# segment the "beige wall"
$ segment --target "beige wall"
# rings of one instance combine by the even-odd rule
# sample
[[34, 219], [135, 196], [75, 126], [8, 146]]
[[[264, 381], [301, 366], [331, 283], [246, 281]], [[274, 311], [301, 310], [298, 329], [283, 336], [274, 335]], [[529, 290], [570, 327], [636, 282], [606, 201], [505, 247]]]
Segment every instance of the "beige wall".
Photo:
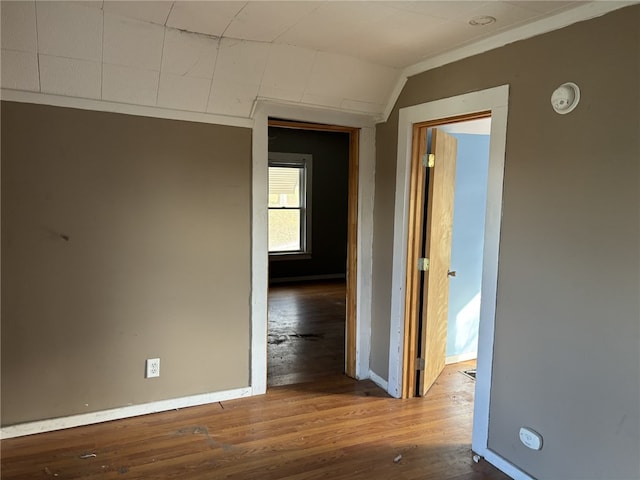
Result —
[[[640, 6], [633, 6], [599, 18], [514, 44], [418, 75], [408, 81], [388, 122], [377, 129], [377, 154], [374, 261], [373, 345], [388, 345], [394, 181], [396, 156], [398, 108], [504, 84], [510, 85], [499, 275], [488, 447], [538, 479], [640, 479], [640, 307], [640, 232]], [[553, 88], [572, 80], [581, 87], [582, 101], [574, 112], [564, 116], [553, 113], [549, 100]], [[544, 449], [539, 452], [528, 450], [518, 441], [518, 429], [525, 424], [544, 435]], [[372, 365], [378, 374], [386, 373], [386, 353], [373, 356]]]
[[[2, 425], [6, 425], [248, 386], [250, 334], [250, 191], [251, 131], [246, 129], [34, 105], [2, 102]], [[161, 357], [161, 378], [144, 379], [145, 358]]]

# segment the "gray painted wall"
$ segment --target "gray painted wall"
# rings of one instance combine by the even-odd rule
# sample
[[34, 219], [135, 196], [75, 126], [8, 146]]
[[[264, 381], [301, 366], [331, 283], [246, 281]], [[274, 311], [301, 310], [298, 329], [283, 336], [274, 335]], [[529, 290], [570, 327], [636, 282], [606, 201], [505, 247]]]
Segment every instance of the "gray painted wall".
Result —
[[[488, 447], [538, 479], [640, 479], [640, 276], [640, 6], [633, 6], [564, 29], [519, 42], [412, 77], [406, 85], [388, 122], [378, 126], [377, 139], [372, 346], [372, 369], [382, 376], [386, 371], [389, 330], [394, 188], [399, 108], [509, 83], [510, 87], [502, 225]], [[565, 117], [554, 113], [550, 105], [551, 91], [568, 80], [581, 86], [582, 101], [575, 111]], [[545, 447], [539, 452], [528, 450], [518, 440], [518, 429], [524, 424], [542, 433]]]
[[[250, 334], [250, 193], [251, 131], [246, 129], [34, 105], [2, 102], [2, 359], [2, 425], [7, 425], [248, 386]], [[144, 379], [145, 358], [161, 357], [161, 378]]]

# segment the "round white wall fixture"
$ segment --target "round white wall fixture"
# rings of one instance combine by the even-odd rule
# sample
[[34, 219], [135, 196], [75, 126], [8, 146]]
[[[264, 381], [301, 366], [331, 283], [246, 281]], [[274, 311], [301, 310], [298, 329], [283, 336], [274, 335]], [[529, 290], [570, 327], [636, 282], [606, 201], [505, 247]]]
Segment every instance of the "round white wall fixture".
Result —
[[554, 110], [560, 114], [567, 114], [574, 110], [578, 104], [580, 99], [580, 89], [574, 82], [568, 82], [563, 84], [554, 91], [551, 97], [551, 103]]

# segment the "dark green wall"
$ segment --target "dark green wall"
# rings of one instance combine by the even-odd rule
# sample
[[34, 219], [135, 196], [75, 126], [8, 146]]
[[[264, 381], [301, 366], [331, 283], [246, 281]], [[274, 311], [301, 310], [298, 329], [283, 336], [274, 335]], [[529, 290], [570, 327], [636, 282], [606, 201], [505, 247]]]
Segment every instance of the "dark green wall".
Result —
[[269, 152], [278, 152], [311, 154], [313, 158], [312, 185], [312, 258], [287, 261], [280, 260], [270, 261], [269, 270], [270, 279], [274, 279], [336, 275], [344, 275], [346, 271], [347, 239], [348, 173], [349, 149], [349, 137], [348, 133], [300, 130], [277, 127], [269, 127]]

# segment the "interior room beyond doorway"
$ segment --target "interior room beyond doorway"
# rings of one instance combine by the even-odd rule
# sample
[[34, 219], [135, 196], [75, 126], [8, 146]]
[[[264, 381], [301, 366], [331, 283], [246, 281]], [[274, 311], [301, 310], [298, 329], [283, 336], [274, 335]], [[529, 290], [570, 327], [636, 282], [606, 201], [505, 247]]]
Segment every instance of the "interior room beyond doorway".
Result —
[[[348, 261], [351, 164], [351, 133], [342, 129], [310, 130], [308, 125], [276, 124], [269, 125], [269, 271], [267, 361], [267, 386], [273, 386], [313, 381], [322, 376], [345, 373], [347, 336], [347, 265]], [[281, 178], [277, 176], [282, 168], [289, 166], [282, 161], [295, 157], [306, 158], [297, 181], [299, 187], [287, 189]], [[283, 223], [278, 217], [283, 212], [297, 214], [289, 197], [296, 197], [294, 205], [300, 213], [300, 221], [291, 228], [293, 242], [277, 242]]]

